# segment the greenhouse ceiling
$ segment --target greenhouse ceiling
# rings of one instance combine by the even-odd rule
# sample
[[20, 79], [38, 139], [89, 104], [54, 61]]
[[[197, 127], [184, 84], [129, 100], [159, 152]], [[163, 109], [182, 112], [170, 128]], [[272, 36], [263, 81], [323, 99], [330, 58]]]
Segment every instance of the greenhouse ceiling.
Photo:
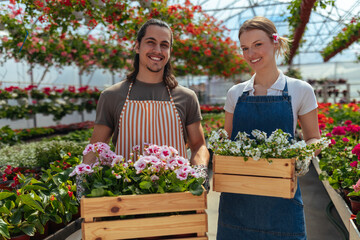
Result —
[[[304, 41], [298, 50], [299, 54], [294, 57], [293, 64], [319, 63], [324, 61], [320, 53], [338, 33], [342, 31], [351, 20], [360, 16], [360, 0], [335, 0], [334, 6], [329, 5], [324, 9], [317, 7], [316, 11], [312, 11], [310, 17], [307, 27], [302, 39]], [[274, 22], [280, 35], [289, 35], [289, 24], [287, 20], [289, 13], [288, 6], [293, 1], [287, 0], [197, 0], [191, 2], [202, 6], [203, 11], [219, 20], [222, 20], [224, 25], [230, 30], [230, 35], [233, 40], [237, 40], [238, 29], [244, 21], [255, 16], [265, 16]], [[340, 62], [355, 61], [360, 53], [360, 46], [359, 41], [329, 60], [332, 62]]]

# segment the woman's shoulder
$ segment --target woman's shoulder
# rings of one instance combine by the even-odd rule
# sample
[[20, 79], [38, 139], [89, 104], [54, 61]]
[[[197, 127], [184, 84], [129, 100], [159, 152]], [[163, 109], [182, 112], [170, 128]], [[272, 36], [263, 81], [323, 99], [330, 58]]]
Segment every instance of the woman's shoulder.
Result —
[[307, 82], [303, 80], [290, 77], [286, 76], [289, 88], [306, 91], [307, 90], [313, 90], [312, 86]]
[[250, 80], [247, 80], [247, 81], [239, 83], [234, 85], [228, 90], [228, 94], [241, 94], [246, 86], [247, 86]]

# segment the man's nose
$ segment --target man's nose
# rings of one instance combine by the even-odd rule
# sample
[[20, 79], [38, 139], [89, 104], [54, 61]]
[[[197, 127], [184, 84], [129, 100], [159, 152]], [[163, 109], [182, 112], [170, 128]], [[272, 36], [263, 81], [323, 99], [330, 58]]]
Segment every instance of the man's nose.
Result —
[[155, 44], [153, 48], [153, 51], [157, 52], [161, 52], [161, 49], [160, 44]]

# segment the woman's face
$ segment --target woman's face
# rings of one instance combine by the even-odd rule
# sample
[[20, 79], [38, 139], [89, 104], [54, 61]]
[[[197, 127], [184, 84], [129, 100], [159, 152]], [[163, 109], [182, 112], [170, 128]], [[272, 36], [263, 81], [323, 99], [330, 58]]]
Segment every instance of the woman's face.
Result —
[[258, 71], [267, 67], [276, 65], [275, 54], [277, 45], [270, 39], [264, 31], [255, 29], [257, 30], [249, 30], [242, 33], [240, 37], [240, 43], [243, 54], [246, 61], [251, 67], [254, 71]]

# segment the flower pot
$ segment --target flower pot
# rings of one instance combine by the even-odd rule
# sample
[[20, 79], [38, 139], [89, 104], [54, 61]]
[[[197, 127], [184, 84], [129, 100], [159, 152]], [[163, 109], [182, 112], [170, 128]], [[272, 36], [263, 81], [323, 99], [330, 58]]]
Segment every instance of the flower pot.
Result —
[[355, 198], [350, 197], [351, 207], [353, 214], [357, 215], [356, 214], [360, 211], [360, 200], [359, 200]]
[[9, 240], [30, 240], [30, 236], [26, 235], [18, 235], [20, 236], [11, 237], [11, 239]]
[[343, 198], [344, 198], [346, 203], [349, 205], [351, 205], [350, 201], [350, 197], [348, 197], [348, 195], [350, 191], [347, 189], [341, 189], [341, 191], [343, 194]]

